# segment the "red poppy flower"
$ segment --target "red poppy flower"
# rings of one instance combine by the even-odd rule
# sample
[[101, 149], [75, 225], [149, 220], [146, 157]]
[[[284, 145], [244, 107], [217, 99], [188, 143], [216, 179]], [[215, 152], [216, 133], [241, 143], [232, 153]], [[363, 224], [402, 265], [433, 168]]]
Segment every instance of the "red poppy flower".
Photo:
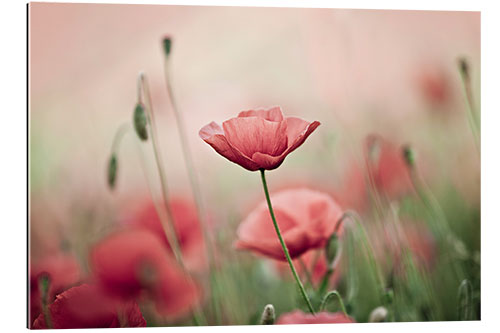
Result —
[[222, 128], [214, 122], [203, 127], [199, 132], [200, 137], [224, 157], [250, 171], [255, 171], [260, 169], [271, 170], [275, 169], [281, 165], [287, 155], [303, 144], [306, 139], [320, 124], [317, 120], [311, 123], [296, 117], [284, 117], [280, 107], [274, 107], [268, 110], [262, 109], [252, 110], [240, 112], [238, 117], [230, 119], [222, 123]]
[[309, 313], [305, 313], [299, 310], [295, 310], [295, 311], [281, 315], [277, 320], [277, 324], [322, 324], [345, 323], [355, 323], [354, 319], [339, 312], [335, 313], [325, 312], [321, 312], [314, 315]]
[[51, 302], [55, 297], [55, 295], [63, 291], [69, 287], [79, 282], [81, 275], [80, 267], [75, 257], [71, 255], [62, 253], [52, 253], [42, 260], [32, 263], [30, 267], [30, 324], [34, 321], [40, 313], [41, 303], [39, 285], [39, 279], [42, 275], [46, 275], [50, 280], [48, 294], [48, 301]]
[[366, 151], [369, 161], [369, 172], [373, 180], [375, 186], [381, 191], [391, 198], [395, 198], [406, 194], [412, 190], [412, 184], [408, 168], [404, 159], [401, 149], [390, 142], [377, 135], [369, 135], [366, 140]]
[[[283, 237], [292, 258], [296, 258], [308, 250], [325, 246], [326, 242], [333, 232], [337, 222], [343, 214], [339, 206], [331, 197], [324, 193], [304, 188], [300, 189], [285, 190], [277, 193], [271, 197], [275, 215]], [[238, 240], [235, 244], [237, 248], [251, 250], [265, 256], [280, 260], [286, 260], [270, 216], [266, 202], [262, 202], [241, 224], [237, 232]]]
[[365, 170], [359, 162], [352, 160], [350, 163], [345, 173], [342, 177], [342, 182], [336, 191], [333, 196], [338, 201], [342, 208], [347, 209], [353, 209], [357, 211], [364, 211], [367, 207], [368, 202], [367, 189], [368, 191], [365, 175]]
[[[169, 202], [172, 212], [176, 231], [184, 261], [188, 269], [198, 271], [207, 268], [207, 260], [205, 252], [205, 245], [196, 207], [193, 202], [178, 198], [172, 198]], [[133, 209], [131, 214], [127, 214], [126, 223], [135, 227], [144, 228], [153, 232], [162, 239], [167, 248], [171, 250], [153, 201], [149, 200], [141, 202], [137, 209]]]
[[148, 230], [135, 228], [115, 233], [103, 240], [93, 248], [90, 258], [94, 275], [100, 286], [110, 294], [124, 300], [136, 299], [143, 295], [149, 296], [153, 299], [160, 314], [167, 315], [171, 318], [183, 315], [190, 311], [199, 300], [201, 295], [199, 290], [186, 273], [181, 270], [175, 261], [170, 255], [164, 244], [158, 236]]
[[[113, 301], [101, 293], [95, 285], [84, 284], [83, 285], [71, 288], [62, 293], [57, 296], [55, 301], [48, 307], [50, 318], [52, 328], [59, 329], [84, 328], [140, 327], [145, 327], [146, 323], [136, 302], [118, 303]], [[33, 328], [38, 329], [45, 329], [50, 328], [47, 323], [43, 314], [40, 314], [33, 324]]]
[[451, 94], [448, 77], [442, 68], [436, 66], [432, 67], [422, 67], [419, 72], [416, 78], [416, 82], [419, 89], [422, 95], [430, 104], [439, 106], [444, 104], [450, 100]]

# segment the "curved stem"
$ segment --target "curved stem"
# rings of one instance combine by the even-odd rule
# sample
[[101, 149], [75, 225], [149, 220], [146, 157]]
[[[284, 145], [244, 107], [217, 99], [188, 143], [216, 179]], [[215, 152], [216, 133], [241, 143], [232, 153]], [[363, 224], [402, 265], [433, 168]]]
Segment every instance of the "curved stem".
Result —
[[[148, 123], [151, 129], [152, 144], [159, 176], [163, 199], [170, 226], [170, 232], [167, 232], [165, 223], [160, 219], [162, 221], [162, 225], [173, 252], [180, 265], [185, 269], [182, 254], [178, 240], [172, 211], [169, 203], [168, 202], [168, 191], [165, 170], [159, 149], [158, 140], [156, 129], [156, 123], [154, 117], [154, 113], [152, 109], [152, 101], [147, 82], [143, 73], [139, 74], [139, 84], [147, 99], [147, 103], [145, 109], [147, 113], [147, 117]], [[141, 102], [141, 98], [139, 98], [139, 102]], [[139, 97], [141, 95], [139, 91]]]
[[462, 86], [463, 93], [465, 98], [465, 102], [467, 111], [467, 118], [470, 129], [474, 138], [474, 142], [479, 153], [480, 153], [480, 124], [473, 106], [472, 91], [471, 85], [470, 78], [469, 74], [464, 70], [460, 70], [460, 74]]
[[[168, 199], [168, 191], [165, 170], [159, 149], [158, 138], [156, 130], [156, 124], [152, 107], [152, 101], [147, 81], [144, 74], [142, 72], [139, 76], [139, 84], [143, 92], [147, 99], [147, 104], [145, 108], [147, 113], [147, 117], [148, 123], [151, 129], [151, 134], [155, 159], [159, 175], [163, 199], [170, 227], [170, 233], [167, 232], [165, 222], [164, 220], [160, 219], [163, 228], [176, 258], [183, 270], [187, 272], [187, 269], [184, 263], [175, 227], [175, 222], [171, 208]], [[200, 325], [200, 318], [206, 319], [204, 315], [197, 306], [193, 311], [193, 319], [196, 325]], [[138, 97], [140, 103], [142, 99], [139, 87], [138, 92], [139, 96]]]
[[205, 239], [207, 252], [210, 266], [212, 267], [214, 263], [214, 252], [212, 240], [209, 233], [206, 218], [206, 214], [202, 200], [201, 192], [197, 175], [195, 169], [191, 151], [189, 146], [183, 118], [177, 107], [172, 89], [171, 81], [168, 68], [168, 60], [166, 56], [164, 64], [164, 70], [167, 92], [171, 102], [172, 108], [178, 127], [180, 140], [190, 183], [198, 212], [201, 230]]
[[111, 150], [112, 154], [117, 153], [124, 136], [132, 127], [131, 127], [130, 123], [126, 122], [128, 123], [123, 123], [118, 129], [113, 138], [113, 140]]
[[342, 311], [346, 316], [348, 315], [345, 308], [343, 301], [340, 295], [337, 290], [333, 290], [333, 291], [328, 292], [323, 299], [320, 305], [320, 311], [323, 311], [327, 303], [327, 302], [331, 297], [332, 296], [336, 296], [338, 300]]
[[315, 313], [310, 300], [300, 279], [297, 273], [291, 258], [287, 247], [282, 237], [281, 232], [276, 220], [272, 206], [265, 176], [265, 170], [260, 168], [261, 177], [264, 190], [271, 218], [275, 229], [283, 250], [286, 258], [289, 264], [290, 268], [298, 286], [302, 296], [306, 303], [310, 312], [314, 315]]
[[302, 258], [299, 258], [298, 261], [301, 267], [301, 268], [304, 272], [304, 273], [306, 280], [306, 284], [308, 284], [310, 286], [314, 285], [313, 284], [311, 274], [308, 269], [307, 265], [305, 263]]

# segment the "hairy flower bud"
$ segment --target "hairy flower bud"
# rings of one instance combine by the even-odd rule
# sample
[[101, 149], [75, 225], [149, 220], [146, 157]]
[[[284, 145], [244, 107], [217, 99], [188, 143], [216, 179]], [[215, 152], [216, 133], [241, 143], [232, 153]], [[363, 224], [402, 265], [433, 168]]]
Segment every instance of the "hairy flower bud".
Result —
[[376, 308], [370, 313], [369, 320], [369, 322], [382, 322], [386, 320], [388, 314], [388, 310], [384, 307], [382, 306], [380, 306]]
[[458, 61], [459, 69], [461, 74], [466, 81], [468, 81], [470, 77], [469, 65], [466, 58], [462, 57], [458, 59]]
[[113, 153], [110, 158], [108, 164], [108, 186], [109, 184], [110, 189], [114, 189], [116, 181], [117, 171], [118, 162], [117, 157], [115, 153]]
[[273, 305], [271, 304], [267, 304], [269, 305], [266, 305], [262, 314], [260, 324], [263, 325], [270, 325], [274, 324], [275, 320], [275, 310]]
[[135, 108], [134, 112], [133, 121], [135, 130], [137, 134], [141, 140], [145, 141], [148, 139], [147, 122], [147, 115], [146, 117], [144, 106], [140, 103], [138, 103]]
[[168, 57], [171, 51], [172, 41], [170, 37], [166, 36], [163, 40], [163, 48], [166, 56]]
[[414, 151], [409, 145], [405, 145], [403, 148], [403, 156], [406, 163], [409, 167], [413, 167], [415, 165], [416, 155]]

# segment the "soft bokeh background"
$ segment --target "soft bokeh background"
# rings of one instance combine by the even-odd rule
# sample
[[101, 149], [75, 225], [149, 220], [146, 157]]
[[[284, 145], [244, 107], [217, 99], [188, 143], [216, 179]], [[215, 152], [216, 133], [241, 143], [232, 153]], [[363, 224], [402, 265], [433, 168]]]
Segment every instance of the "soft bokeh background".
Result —
[[[286, 114], [323, 123], [299, 150], [290, 155], [280, 169], [267, 174], [271, 190], [299, 183], [334, 193], [341, 187], [353, 161], [362, 161], [362, 141], [371, 133], [378, 133], [398, 146], [409, 142], [418, 153], [419, 163], [431, 188], [439, 192], [451, 185], [468, 205], [479, 206], [479, 161], [467, 120], [456, 59], [464, 55], [470, 62], [476, 107], [480, 107], [480, 12], [452, 12], [216, 7], [70, 4], [31, 3], [30, 8], [30, 100], [31, 252], [33, 259], [55, 244], [50, 240], [63, 238], [79, 252], [84, 265], [86, 247], [118, 217], [123, 206], [149, 191], [133, 136], [126, 137], [120, 150], [120, 166], [116, 192], [110, 193], [106, 181], [106, 167], [114, 134], [121, 123], [131, 120], [136, 98], [136, 78], [142, 70], [149, 77], [171, 192], [176, 195], [191, 196], [176, 125], [167, 95], [163, 73], [162, 36], [169, 35], [174, 40], [171, 60], [173, 84], [178, 106], [186, 121], [189, 143], [192, 148], [205, 202], [221, 231], [227, 230], [228, 241], [234, 238], [233, 230], [239, 219], [263, 197], [259, 176], [221, 158], [198, 137], [198, 129], [212, 121], [221, 122], [246, 109], [280, 105]], [[146, 150], [149, 173], [155, 177], [151, 151]]]

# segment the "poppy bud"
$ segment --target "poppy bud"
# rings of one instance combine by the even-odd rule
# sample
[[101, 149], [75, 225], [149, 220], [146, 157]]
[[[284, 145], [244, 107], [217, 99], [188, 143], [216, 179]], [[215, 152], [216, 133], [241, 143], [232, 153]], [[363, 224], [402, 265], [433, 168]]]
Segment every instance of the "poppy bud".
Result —
[[144, 106], [140, 103], [138, 103], [135, 108], [133, 119], [134, 127], [136, 131], [137, 134], [141, 140], [145, 141], [148, 139], [147, 124], [147, 118], [145, 113]]
[[168, 37], [164, 37], [163, 42], [163, 48], [166, 56], [168, 57], [171, 51], [171, 47], [172, 43], [171, 38], [167, 36]]
[[109, 161], [108, 166], [108, 184], [110, 188], [110, 189], [114, 189], [116, 181], [117, 169], [118, 161], [115, 153], [113, 153]]
[[406, 163], [409, 167], [413, 167], [415, 163], [416, 157], [416, 155], [414, 151], [409, 145], [405, 145], [403, 148], [403, 156]]
[[458, 59], [458, 63], [460, 72], [465, 81], [468, 81], [470, 77], [469, 74], [469, 65], [466, 58], [462, 57]]
[[269, 305], [266, 305], [262, 314], [260, 324], [263, 325], [270, 325], [274, 324], [275, 320], [275, 310], [273, 305], [271, 304], [267, 304]]
[[369, 322], [382, 322], [386, 320], [388, 314], [388, 310], [384, 307], [382, 306], [380, 306], [376, 308], [370, 313], [369, 320]]
[[392, 289], [388, 289], [384, 295], [384, 300], [386, 304], [392, 304], [394, 297], [394, 293]]
[[332, 267], [334, 264], [340, 252], [340, 241], [336, 233], [333, 233], [330, 237], [326, 245], [325, 250], [325, 255], [328, 267]]
[[459, 320], [472, 320], [472, 288], [471, 284], [469, 280], [465, 279], [461, 283], [458, 290], [458, 316]]

